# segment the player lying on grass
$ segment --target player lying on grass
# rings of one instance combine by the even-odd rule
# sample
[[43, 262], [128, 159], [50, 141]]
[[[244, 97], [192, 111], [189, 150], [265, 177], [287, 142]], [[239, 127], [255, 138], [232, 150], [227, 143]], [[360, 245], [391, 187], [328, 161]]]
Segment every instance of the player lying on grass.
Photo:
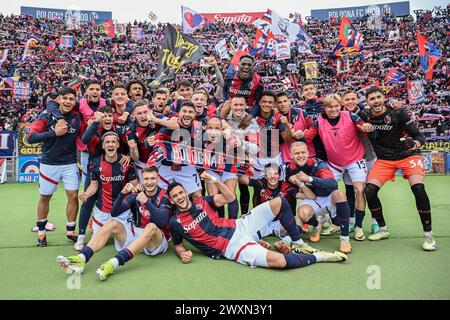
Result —
[[255, 242], [253, 235], [259, 230], [272, 222], [275, 217], [279, 219], [281, 224], [293, 240], [292, 247], [295, 252], [304, 252], [305, 245], [300, 238], [300, 234], [288, 202], [280, 197], [275, 198], [252, 209], [250, 214], [238, 219], [219, 218], [216, 209], [234, 200], [235, 196], [225, 185], [204, 171], [200, 177], [207, 183], [214, 183], [221, 193], [214, 196], [201, 197], [191, 201], [187, 192], [181, 184], [177, 183], [170, 184], [167, 191], [171, 201], [176, 207], [175, 214], [170, 220], [170, 228], [176, 253], [184, 264], [192, 260], [193, 253], [185, 248], [183, 244], [184, 238], [204, 254], [214, 259], [218, 259], [223, 256], [229, 260], [233, 260], [238, 263], [254, 267], [283, 268], [287, 269], [304, 267], [317, 262], [337, 262], [347, 260], [347, 256], [340, 252], [332, 252], [318, 251], [311, 254], [292, 253], [285, 255], [267, 249]]
[[114, 236], [117, 253], [115, 257], [102, 264], [97, 270], [97, 274], [100, 280], [105, 280], [117, 270], [118, 266], [124, 264], [142, 251], [148, 256], [156, 256], [167, 251], [170, 235], [168, 223], [171, 212], [171, 205], [165, 191], [158, 187], [159, 176], [155, 166], [142, 169], [143, 185], [136, 189], [130, 182], [125, 186], [116, 200], [111, 213], [112, 217], [93, 237], [87, 245], [81, 251], [79, 255], [70, 257], [58, 256], [57, 261], [60, 266], [69, 270], [82, 272], [86, 263], [90, 260], [94, 253], [100, 251], [106, 244], [110, 236]]

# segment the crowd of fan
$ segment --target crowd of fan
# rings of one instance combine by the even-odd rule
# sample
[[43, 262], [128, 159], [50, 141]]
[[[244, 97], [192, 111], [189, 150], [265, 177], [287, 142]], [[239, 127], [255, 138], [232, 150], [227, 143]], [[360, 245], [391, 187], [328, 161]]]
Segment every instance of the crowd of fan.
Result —
[[[320, 75], [314, 80], [318, 86], [320, 95], [359, 89], [377, 82], [382, 83], [389, 68], [396, 67], [406, 75], [397, 85], [384, 84], [388, 97], [404, 102], [419, 121], [419, 125], [431, 139], [449, 136], [449, 120], [450, 116], [449, 97], [448, 62], [449, 42], [448, 11], [446, 15], [426, 14], [418, 15], [415, 21], [412, 16], [403, 17], [383, 16], [379, 28], [373, 28], [366, 17], [351, 22], [364, 36], [364, 52], [371, 51], [373, 56], [365, 60], [362, 53], [349, 58], [350, 72], [337, 73], [336, 65], [328, 58], [337, 44], [340, 21], [335, 19], [324, 21], [311, 20], [302, 26], [315, 38], [311, 48], [312, 54], [299, 53], [295, 46], [291, 48], [291, 59], [277, 61], [275, 56], [269, 58], [257, 53], [255, 70], [262, 75], [266, 89], [283, 89], [282, 80], [294, 73], [300, 85], [305, 80], [304, 61], [317, 60]], [[0, 14], [0, 29], [1, 49], [9, 49], [7, 60], [0, 67], [0, 77], [21, 76], [20, 81], [32, 82], [32, 96], [26, 101], [18, 101], [13, 97], [11, 88], [3, 88], [0, 92], [0, 129], [14, 130], [19, 122], [32, 121], [42, 107], [42, 102], [48, 94], [55, 93], [58, 88], [69, 83], [81, 75], [89, 79], [99, 79], [103, 85], [104, 93], [108, 93], [115, 82], [126, 82], [131, 79], [138, 78], [149, 84], [155, 77], [165, 25], [146, 22], [127, 23], [127, 33], [112, 39], [99, 32], [96, 24], [89, 24], [77, 29], [70, 28], [61, 21], [39, 20], [26, 16], [4, 16]], [[435, 67], [433, 79], [424, 82], [425, 103], [412, 105], [408, 102], [406, 84], [408, 80], [424, 79], [424, 73], [420, 65], [416, 35], [418, 31], [439, 48], [443, 55]], [[221, 60], [214, 51], [214, 44], [225, 38], [232, 42], [237, 29], [252, 43], [256, 31], [253, 25], [208, 23], [203, 29], [197, 30], [194, 36], [210, 53], [215, 55], [225, 76], [229, 61]], [[203, 83], [215, 84], [214, 71], [192, 64], [184, 67], [177, 75], [176, 80], [188, 78], [196, 85]], [[58, 42], [60, 35], [73, 35], [75, 40], [72, 48], [59, 48], [57, 44], [53, 51], [46, 49], [51, 40]], [[21, 62], [25, 44], [30, 37], [38, 39], [40, 46], [34, 49], [33, 55]], [[130, 29], [133, 25], [143, 27], [143, 40], [130, 39]], [[423, 120], [423, 114], [442, 114], [439, 119]], [[399, 30], [399, 39], [389, 41], [389, 32]], [[292, 88], [289, 95], [295, 100], [301, 100], [296, 89]], [[294, 70], [287, 68], [288, 64], [297, 66]], [[167, 84], [172, 91], [174, 82]], [[81, 96], [84, 90], [78, 90]]]

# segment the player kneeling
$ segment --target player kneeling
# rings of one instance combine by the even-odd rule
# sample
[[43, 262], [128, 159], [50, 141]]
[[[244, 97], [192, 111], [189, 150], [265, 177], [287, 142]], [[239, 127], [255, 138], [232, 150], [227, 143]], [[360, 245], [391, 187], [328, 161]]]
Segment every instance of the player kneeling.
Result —
[[165, 191], [158, 187], [159, 178], [157, 169], [153, 167], [142, 169], [143, 185], [139, 188], [143, 191], [137, 190], [130, 182], [125, 186], [116, 200], [111, 213], [112, 217], [93, 237], [86, 247], [81, 250], [79, 255], [70, 257], [58, 256], [57, 261], [61, 267], [78, 272], [82, 272], [86, 263], [90, 260], [94, 253], [102, 249], [112, 234], [115, 239], [115, 247], [118, 252], [115, 257], [102, 264], [97, 270], [97, 274], [100, 280], [105, 280], [116, 271], [119, 265], [123, 265], [137, 254], [143, 251], [146, 256], [153, 256], [166, 252], [168, 248], [168, 240], [170, 236], [168, 223], [171, 212], [170, 203]]
[[223, 256], [229, 260], [233, 260], [238, 263], [254, 267], [280, 268], [287, 269], [304, 267], [319, 262], [338, 262], [347, 260], [347, 256], [340, 252], [328, 252], [320, 251], [309, 254], [292, 253], [284, 255], [280, 253], [268, 250], [254, 241], [253, 235], [259, 230], [271, 223], [276, 216], [293, 241], [292, 244], [294, 249], [303, 247], [299, 231], [287, 200], [280, 197], [275, 198], [252, 209], [250, 214], [238, 219], [229, 219], [218, 217], [217, 208], [235, 200], [235, 195], [221, 182], [204, 171], [200, 178], [207, 183], [214, 183], [221, 193], [214, 196], [201, 197], [191, 201], [185, 188], [179, 183], [170, 184], [167, 192], [172, 202], [176, 206], [175, 215], [170, 218], [170, 228], [176, 252], [184, 264], [191, 261], [193, 253], [185, 248], [182, 242], [184, 238], [204, 254], [214, 259], [219, 259]]

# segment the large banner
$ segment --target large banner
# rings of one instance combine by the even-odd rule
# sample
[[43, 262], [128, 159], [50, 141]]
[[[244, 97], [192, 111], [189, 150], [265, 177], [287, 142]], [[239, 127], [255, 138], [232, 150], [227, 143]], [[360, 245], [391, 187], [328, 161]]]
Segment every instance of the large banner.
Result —
[[250, 166], [249, 162], [245, 159], [212, 150], [197, 148], [186, 145], [164, 141], [158, 141], [154, 147], [154, 149], [149, 158], [147, 165], [152, 166], [156, 165], [164, 159], [174, 163], [192, 166], [199, 168], [224, 172], [229, 172], [251, 176], [253, 173], [249, 170]]
[[19, 179], [19, 183], [33, 183], [38, 182], [39, 178], [39, 157], [35, 156], [19, 156], [18, 165]]
[[410, 14], [410, 4], [408, 0], [403, 2], [398, 2], [354, 7], [335, 8], [325, 9], [311, 10], [311, 16], [319, 20], [327, 20], [333, 17], [337, 18], [341, 18], [345, 16], [350, 19], [357, 19], [361, 18], [367, 14], [372, 15], [374, 14], [378, 16], [382, 15], [385, 13], [389, 13], [395, 16], [404, 16]]
[[412, 104], [417, 104], [425, 102], [425, 95], [423, 85], [421, 80], [416, 80], [418, 81], [408, 81], [407, 83], [408, 95], [409, 103]]
[[18, 151], [19, 155], [23, 155], [27, 156], [32, 155], [39, 155], [43, 154], [41, 149], [42, 145], [41, 143], [33, 144], [29, 144], [27, 140], [27, 136], [33, 124], [29, 123], [21, 123], [23, 124], [19, 124], [19, 130]]
[[266, 12], [241, 12], [239, 13], [200, 13], [201, 16], [206, 20], [210, 22], [219, 22], [228, 24], [231, 23], [243, 23], [247, 25], [250, 25], [258, 19], [262, 18]]
[[75, 20], [77, 22], [84, 23], [88, 23], [93, 20], [97, 22], [101, 22], [105, 20], [112, 20], [112, 12], [106, 11], [92, 11], [88, 10], [66, 9], [47, 8], [33, 7], [29, 7], [21, 6], [21, 14], [28, 15], [38, 19], [60, 20], [63, 21], [71, 21]]
[[0, 130], [0, 157], [8, 157], [13, 156], [14, 152], [14, 143], [15, 133], [12, 131]]
[[162, 43], [156, 75], [156, 79], [151, 84], [152, 87], [159, 87], [161, 84], [174, 78], [176, 74], [184, 64], [195, 62], [199, 62], [202, 55], [207, 52], [200, 43], [192, 37], [182, 34], [170, 24], [167, 24], [164, 33], [164, 38]]
[[450, 141], [428, 141], [419, 148], [422, 150], [429, 150], [434, 151], [432, 150], [439, 151], [445, 151], [450, 152]]

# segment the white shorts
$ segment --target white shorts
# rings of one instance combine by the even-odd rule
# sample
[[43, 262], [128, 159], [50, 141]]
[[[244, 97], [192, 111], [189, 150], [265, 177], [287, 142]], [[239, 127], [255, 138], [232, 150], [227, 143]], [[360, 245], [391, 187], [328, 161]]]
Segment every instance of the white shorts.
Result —
[[181, 184], [186, 190], [190, 194], [191, 194], [198, 190], [202, 190], [200, 178], [195, 167], [189, 166], [181, 166], [181, 171], [172, 171], [171, 167], [166, 165], [161, 165], [159, 171], [160, 181], [158, 185], [163, 189], [167, 189], [168, 185], [173, 182], [177, 182]]
[[39, 191], [41, 195], [52, 195], [57, 189], [58, 184], [60, 180], [63, 182], [64, 188], [66, 190], [79, 190], [79, 171], [76, 163], [71, 164], [63, 165], [56, 165], [40, 164], [39, 187]]
[[268, 250], [264, 248], [255, 241], [254, 236], [258, 231], [269, 225], [274, 220], [274, 215], [270, 207], [269, 202], [265, 202], [252, 209], [249, 214], [236, 220], [236, 230], [231, 238], [224, 255], [227, 259], [236, 261], [238, 263], [247, 265], [253, 268], [259, 266], [264, 267], [268, 267], [267, 262], [267, 254]]
[[82, 177], [81, 181], [83, 184], [84, 187], [85, 185], [87, 172], [88, 172], [89, 154], [87, 151], [80, 151], [80, 162], [82, 170]]
[[336, 180], [343, 180], [347, 184], [352, 184], [352, 182], [366, 182], [367, 178], [367, 167], [366, 160], [362, 159], [351, 164], [346, 167], [340, 167], [334, 164], [329, 161], [326, 162], [328, 166], [333, 173]]
[[106, 213], [102, 211], [95, 205], [93, 209], [92, 220], [92, 236], [96, 234], [103, 226], [106, 222], [112, 218], [110, 213]]
[[284, 180], [285, 175], [285, 171], [284, 164], [282, 158], [281, 153], [279, 153], [278, 156], [271, 158], [257, 158], [255, 164], [253, 165], [254, 169], [254, 174], [252, 178], [255, 179], [261, 179], [265, 177], [264, 170], [266, 165], [270, 163], [273, 163], [279, 165], [281, 169], [280, 180]]
[[214, 177], [219, 181], [223, 183], [228, 180], [233, 179], [238, 179], [237, 174], [228, 172], [221, 172], [221, 174], [211, 170], [206, 170], [207, 173]]
[[282, 227], [280, 221], [278, 220], [274, 220], [276, 221], [273, 221], [268, 225], [259, 230], [254, 237], [255, 241], [258, 241], [268, 236], [275, 236], [279, 238], [281, 238], [281, 231]]
[[[119, 222], [124, 226], [126, 234], [126, 239], [124, 243], [120, 243], [116, 238], [114, 239], [116, 251], [118, 252], [122, 250], [127, 247], [140, 236], [142, 235], [144, 229], [142, 228], [134, 227], [132, 223], [129, 223], [129, 221], [121, 218], [119, 217], [113, 219]], [[143, 251], [145, 255], [150, 256], [155, 256], [159, 254], [165, 253], [168, 249], [168, 241], [164, 235], [161, 230], [159, 230], [162, 234], [163, 239], [160, 245], [154, 248], [149, 248], [145, 247]]]
[[315, 215], [328, 214], [330, 214], [333, 219], [336, 215], [336, 208], [337, 207], [332, 204], [332, 195], [330, 194], [329, 196], [325, 197], [317, 197], [316, 200], [312, 200], [308, 199], [302, 200], [300, 204], [300, 207], [304, 205], [308, 205], [312, 207]]

